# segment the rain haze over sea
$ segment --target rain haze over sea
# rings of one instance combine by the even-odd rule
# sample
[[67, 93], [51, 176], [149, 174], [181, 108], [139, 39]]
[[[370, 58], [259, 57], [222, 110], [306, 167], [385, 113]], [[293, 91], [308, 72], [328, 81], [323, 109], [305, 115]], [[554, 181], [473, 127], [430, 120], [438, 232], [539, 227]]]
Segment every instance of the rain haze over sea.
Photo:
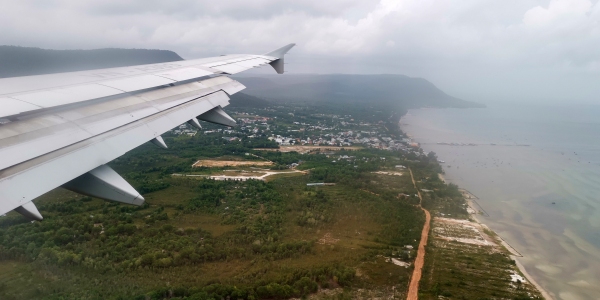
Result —
[[[485, 214], [477, 216], [524, 256], [519, 260], [538, 283], [556, 299], [600, 299], [600, 106], [556, 106], [516, 105], [500, 104], [481, 109], [426, 109], [412, 110], [400, 120], [401, 128], [418, 142], [425, 151], [434, 151], [443, 164], [446, 179], [468, 190], [479, 198], [478, 202]], [[456, 143], [450, 145], [440, 143]]]

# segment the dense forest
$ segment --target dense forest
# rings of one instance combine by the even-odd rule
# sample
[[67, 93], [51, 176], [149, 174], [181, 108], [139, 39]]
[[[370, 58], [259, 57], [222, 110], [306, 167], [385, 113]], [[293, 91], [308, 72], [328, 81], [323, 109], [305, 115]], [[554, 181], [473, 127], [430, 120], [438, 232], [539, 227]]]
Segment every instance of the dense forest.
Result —
[[[324, 153], [301, 154], [297, 152], [266, 151], [279, 146], [264, 136], [249, 138], [239, 134], [239, 140], [224, 139], [224, 132], [191, 136], [169, 134], [163, 135], [170, 149], [162, 149], [148, 143], [111, 162], [112, 167], [126, 178], [147, 200], [143, 206], [136, 207], [84, 197], [58, 189], [35, 201], [45, 218], [42, 222], [31, 223], [14, 213], [0, 219], [0, 268], [7, 277], [0, 277], [0, 296], [4, 299], [46, 298], [51, 299], [83, 298], [102, 299], [174, 299], [282, 299], [306, 295], [317, 291], [341, 287], [350, 290], [396, 287], [396, 294], [405, 291], [412, 268], [399, 267], [385, 261], [385, 256], [408, 262], [414, 258], [414, 251], [404, 247], [418, 244], [424, 216], [415, 205], [418, 201], [413, 195], [415, 191], [408, 177], [379, 175], [374, 171], [393, 170], [397, 164], [409, 164], [427, 174], [435, 174], [440, 169], [434, 157], [406, 155], [400, 152], [366, 148]], [[224, 159], [273, 161], [272, 169], [287, 169], [291, 163], [307, 173], [264, 181], [217, 181], [200, 177], [172, 177], [172, 173], [201, 174], [221, 171], [228, 168], [191, 167], [197, 159]], [[283, 122], [285, 111], [295, 111], [298, 118], [309, 118], [316, 112], [327, 112], [327, 109], [303, 110], [293, 106], [276, 110], [263, 109], [262, 114], [271, 113], [273, 127], [294, 125], [290, 120]], [[396, 119], [390, 118], [378, 126], [390, 136], [400, 138], [402, 134], [393, 123]], [[26, 274], [36, 282], [35, 288], [25, 290], [17, 288], [27, 283], [10, 274]], [[380, 119], [390, 113], [380, 111], [364, 118]], [[306, 186], [312, 182], [326, 182], [334, 186], [314, 187]], [[444, 197], [445, 186], [439, 185], [440, 197]], [[332, 155], [353, 158], [332, 160]]]
[[[408, 253], [400, 250], [403, 246], [417, 242], [424, 217], [407, 201], [398, 201], [394, 193], [378, 196], [367, 190], [374, 179], [370, 172], [389, 164], [380, 159], [382, 154], [392, 159], [391, 153], [379, 153], [366, 150], [353, 154], [373, 158], [356, 168], [327, 162], [324, 155], [303, 156], [306, 161], [302, 166], [313, 170], [309, 176], [279, 179], [268, 182], [250, 180], [243, 182], [169, 178], [162, 166], [153, 166], [152, 157], [163, 151], [144, 147], [134, 153], [128, 154], [112, 164], [117, 170], [137, 170], [126, 174], [126, 178], [146, 194], [147, 202], [144, 206], [136, 207], [76, 196], [65, 196], [66, 192], [56, 191], [57, 200], [44, 199], [37, 204], [46, 217], [44, 221], [31, 224], [16, 214], [0, 220], [0, 259], [25, 262], [36, 268], [54, 269], [53, 273], [71, 272], [80, 276], [128, 278], [136, 282], [135, 286], [122, 285], [93, 287], [86, 291], [55, 287], [51, 291], [55, 298], [96, 294], [110, 297], [117, 295], [155, 299], [170, 297], [186, 297], [190, 299], [257, 298], [266, 299], [296, 297], [331, 287], [363, 286], [365, 282], [356, 280], [354, 265], [375, 260], [381, 255], [394, 255], [401, 259], [409, 259]], [[356, 245], [364, 249], [357, 252], [318, 244], [319, 235], [314, 235], [314, 230], [327, 230], [347, 216], [336, 211], [343, 206], [358, 217], [370, 219], [374, 229], [366, 240]], [[264, 271], [248, 271], [223, 280], [207, 279], [199, 284], [191, 284], [189, 278], [194, 276], [190, 268], [214, 263], [229, 264], [236, 261], [249, 262]], [[324, 252], [351, 253], [339, 260], [335, 255], [325, 262], [311, 263], [309, 268], [295, 267], [275, 272], [269, 266], [275, 261], [311, 262]], [[299, 153], [261, 153], [283, 164], [300, 159]], [[147, 278], [165, 272], [172, 274], [169, 287]], [[339, 183], [331, 188], [307, 187], [305, 183], [317, 180]], [[171, 139], [173, 149], [186, 149], [190, 139]], [[202, 218], [212, 219], [219, 230], [196, 225], [203, 223]], [[226, 147], [226, 153], [234, 153], [240, 145]], [[48, 290], [41, 287], [35, 292], [48, 297]], [[313, 238], [296, 238], [298, 232]], [[354, 226], [358, 224], [340, 224], [336, 226]]]

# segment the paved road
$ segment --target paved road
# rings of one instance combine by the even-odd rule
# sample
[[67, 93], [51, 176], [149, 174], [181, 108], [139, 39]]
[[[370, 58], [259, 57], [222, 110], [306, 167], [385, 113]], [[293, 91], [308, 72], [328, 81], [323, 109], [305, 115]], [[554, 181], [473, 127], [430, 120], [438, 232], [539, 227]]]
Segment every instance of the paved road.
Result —
[[413, 273], [409, 287], [407, 300], [418, 300], [418, 295], [419, 284], [422, 274], [422, 269], [424, 264], [425, 252], [425, 247], [427, 243], [430, 226], [431, 217], [429, 212], [421, 206], [422, 201], [422, 197], [420, 192], [416, 185], [412, 170], [409, 169], [411, 176], [412, 181], [414, 186], [417, 191], [420, 201], [419, 206], [424, 212], [426, 216], [426, 220], [423, 228], [416, 259], [414, 265], [414, 269]]

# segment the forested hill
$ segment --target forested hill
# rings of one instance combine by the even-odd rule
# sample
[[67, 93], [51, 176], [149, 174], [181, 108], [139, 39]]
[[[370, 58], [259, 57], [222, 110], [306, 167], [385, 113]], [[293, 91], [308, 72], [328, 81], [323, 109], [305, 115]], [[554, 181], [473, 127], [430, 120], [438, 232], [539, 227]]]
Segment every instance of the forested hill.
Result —
[[272, 103], [263, 99], [240, 92], [230, 96], [230, 103], [231, 107], [245, 107], [260, 108], [264, 108], [269, 106], [273, 104]]
[[12, 46], [0, 46], [0, 78], [46, 74], [116, 67], [166, 62], [183, 60], [178, 54], [172, 51], [162, 50], [136, 49], [114, 49], [76, 50], [53, 50], [36, 48]]
[[344, 74], [316, 75], [304, 75], [286, 74], [285, 76], [267, 75], [240, 77], [236, 78], [248, 87], [244, 93], [269, 100], [284, 101], [298, 101], [319, 102], [332, 105], [351, 102], [355, 103], [382, 104], [397, 109], [405, 109], [425, 107], [454, 107], [458, 108], [473, 107], [479, 107], [483, 105], [453, 97], [445, 93], [430, 82], [421, 78], [414, 78], [402, 75], [348, 75]]
[[[414, 78], [402, 75], [343, 75], [339, 74], [321, 75], [301, 75], [289, 73], [283, 76], [273, 75], [253, 75], [236, 78], [246, 86], [245, 95], [238, 93], [232, 97], [232, 106], [263, 107], [271, 104], [263, 99], [275, 101], [307, 101], [337, 107], [341, 104], [353, 104], [385, 106], [395, 110], [404, 111], [411, 108], [430, 107], [481, 107], [480, 104], [459, 99], [446, 94], [429, 81], [421, 78]], [[175, 61], [183, 60], [176, 52], [164, 50], [132, 49], [61, 50], [56, 50], [11, 46], [0, 46], [0, 78], [86, 70]]]

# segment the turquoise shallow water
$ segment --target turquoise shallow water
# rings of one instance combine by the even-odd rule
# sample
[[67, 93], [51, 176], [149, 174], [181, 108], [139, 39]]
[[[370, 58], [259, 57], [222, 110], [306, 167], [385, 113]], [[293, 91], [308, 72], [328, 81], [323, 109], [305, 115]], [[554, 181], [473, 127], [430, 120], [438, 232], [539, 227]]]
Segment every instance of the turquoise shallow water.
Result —
[[[600, 299], [600, 106], [535, 106], [493, 105], [484, 109], [428, 109], [412, 110], [400, 121], [402, 129], [413, 137], [425, 151], [434, 151], [443, 160], [447, 179], [472, 192], [481, 199], [479, 203], [490, 216], [480, 218], [525, 256], [520, 260], [531, 275], [556, 299]], [[477, 146], [440, 145], [444, 143], [473, 144]]]

